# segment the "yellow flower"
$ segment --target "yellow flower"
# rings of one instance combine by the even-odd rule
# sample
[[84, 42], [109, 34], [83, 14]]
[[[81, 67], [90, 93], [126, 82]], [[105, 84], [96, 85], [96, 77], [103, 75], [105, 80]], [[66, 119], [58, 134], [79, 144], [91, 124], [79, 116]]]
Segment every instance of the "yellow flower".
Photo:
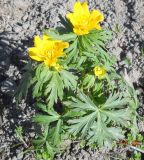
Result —
[[94, 70], [93, 70], [95, 75], [100, 79], [104, 78], [106, 75], [106, 69], [103, 67], [95, 66]]
[[79, 2], [76, 2], [74, 6], [74, 10], [73, 13], [69, 13], [66, 15], [67, 19], [69, 19], [72, 24], [74, 28], [73, 31], [78, 35], [84, 35], [90, 33], [88, 32], [94, 29], [101, 30], [101, 27], [99, 23], [100, 22], [104, 20], [104, 17], [102, 13], [98, 10], [94, 10], [90, 12], [88, 6], [86, 2], [81, 3], [81, 2], [77, 1]]
[[43, 36], [41, 39], [39, 36], [35, 36], [34, 39], [34, 47], [32, 47], [28, 49], [29, 53], [29, 56], [33, 59], [37, 61], [42, 61], [49, 67], [54, 66], [52, 67], [56, 67], [57, 66], [57, 62], [59, 57], [64, 56], [64, 52], [63, 51], [64, 49], [69, 47], [69, 44], [66, 42], [64, 42], [60, 40], [50, 40], [48, 36], [44, 35]]

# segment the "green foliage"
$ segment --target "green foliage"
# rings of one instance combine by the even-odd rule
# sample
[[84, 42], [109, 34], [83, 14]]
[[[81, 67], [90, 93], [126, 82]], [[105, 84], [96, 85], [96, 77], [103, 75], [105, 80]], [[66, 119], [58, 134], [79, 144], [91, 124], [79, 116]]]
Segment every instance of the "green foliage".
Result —
[[47, 101], [49, 102], [49, 106], [53, 106], [53, 104], [57, 102], [58, 99], [62, 100], [63, 98], [64, 93], [64, 89], [71, 90], [75, 90], [77, 85], [77, 76], [73, 75], [72, 73], [65, 70], [61, 70], [60, 72], [54, 71], [49, 70], [49, 69], [42, 64], [40, 64], [36, 69], [35, 73], [36, 75], [33, 79], [34, 87], [33, 92], [33, 96], [34, 98], [37, 97], [44, 95], [46, 98], [47, 96]]
[[15, 132], [17, 139], [21, 142], [23, 143], [21, 144], [25, 144], [24, 145], [27, 149], [28, 146], [25, 141], [23, 135], [23, 130], [22, 126], [17, 126], [15, 130]]
[[127, 141], [129, 142], [127, 142], [129, 147], [131, 150], [131, 158], [129, 159], [133, 160], [137, 160], [141, 159], [141, 153], [144, 153], [143, 148], [144, 150], [144, 140], [142, 135], [140, 134], [135, 135], [137, 136], [133, 136], [130, 132], [127, 136]]
[[76, 34], [75, 34], [72, 32], [67, 34], [63, 34], [61, 35], [57, 30], [51, 29], [46, 29], [42, 32], [47, 35], [52, 39], [61, 40], [70, 42], [68, 41], [74, 41], [76, 38], [77, 37]]
[[[64, 132], [66, 126], [64, 124], [64, 117], [60, 115], [55, 111], [53, 109], [49, 109], [46, 105], [41, 103], [37, 103], [37, 107], [43, 109], [41, 110], [48, 114], [43, 115], [38, 115], [33, 118], [34, 122], [36, 122], [42, 125], [42, 130], [44, 130], [44, 131], [41, 136], [39, 136], [35, 141], [34, 139], [33, 143], [37, 152], [37, 156], [43, 158], [44, 160], [47, 158], [52, 159], [56, 153], [60, 152], [62, 147], [62, 143], [66, 138], [65, 130]], [[66, 115], [65, 116], [66, 118]]]
[[[138, 132], [137, 123], [137, 116], [136, 109], [139, 104], [137, 93], [136, 93], [134, 88], [125, 82], [124, 78], [117, 74], [117, 72], [115, 68], [116, 58], [107, 52], [106, 44], [112, 37], [112, 32], [105, 30], [92, 30], [88, 34], [80, 36], [72, 32], [67, 32], [63, 34], [53, 29], [44, 29], [44, 34], [48, 35], [51, 40], [60, 40], [69, 42], [69, 47], [64, 50], [65, 54], [65, 57], [59, 57], [58, 64], [63, 67], [59, 70], [54, 67], [49, 67], [42, 63], [34, 63], [26, 68], [25, 74], [16, 93], [17, 99], [25, 98], [31, 85], [32, 91], [32, 95], [36, 102], [36, 106], [39, 110], [39, 113], [33, 118], [34, 122], [41, 126], [41, 134], [37, 134], [37, 136], [33, 143], [35, 150], [37, 160], [52, 160], [55, 154], [59, 152], [64, 148], [66, 140], [73, 139], [79, 140], [91, 146], [102, 147], [106, 146], [110, 148], [115, 142], [125, 138], [125, 134], [129, 129], [135, 138]], [[103, 79], [100, 79], [94, 72], [94, 68], [97, 66], [106, 68], [106, 73]], [[100, 75], [102, 71], [98, 71]]]
[[[74, 112], [81, 113], [79, 112], [84, 111], [83, 116], [79, 115], [75, 118], [68, 121], [69, 125], [70, 124], [69, 128], [69, 132], [72, 134], [80, 136], [83, 138], [87, 138], [90, 143], [98, 142], [99, 146], [102, 146], [106, 140], [107, 141], [118, 140], [124, 137], [122, 133], [122, 131], [119, 127], [121, 126], [126, 127], [128, 127], [128, 123], [130, 119], [130, 113], [129, 108], [124, 107], [128, 104], [128, 100], [124, 98], [120, 98], [120, 94], [112, 95], [102, 104], [100, 106], [94, 99], [92, 100], [84, 94], [80, 93], [77, 98], [72, 98], [72, 101], [69, 101], [64, 104], [67, 106]], [[112, 124], [111, 127], [110, 126], [109, 128], [110, 124]]]

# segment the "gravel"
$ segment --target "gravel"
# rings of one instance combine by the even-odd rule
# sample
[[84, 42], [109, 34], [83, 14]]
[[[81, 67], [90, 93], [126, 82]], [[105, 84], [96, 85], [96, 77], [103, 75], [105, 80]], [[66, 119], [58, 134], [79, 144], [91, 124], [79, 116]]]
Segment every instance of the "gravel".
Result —
[[[67, 1], [69, 0], [1, 0], [0, 3], [0, 76], [0, 107], [1, 111], [0, 116], [0, 160], [33, 160], [33, 153], [19, 154], [26, 150], [23, 144], [14, 147], [14, 145], [20, 143], [15, 135], [15, 127], [20, 125], [25, 129], [24, 136], [25, 140], [29, 145], [29, 139], [35, 136], [31, 118], [35, 113], [35, 109], [30, 102], [23, 101], [18, 107], [13, 97], [14, 92], [22, 76], [22, 68], [28, 60], [27, 51], [28, 47], [32, 46], [34, 35], [40, 35], [43, 28], [49, 28], [61, 26], [59, 15], [64, 16], [66, 12], [71, 10], [75, 0]], [[112, 41], [108, 45], [109, 52], [115, 55], [118, 59], [118, 67], [124, 77], [125, 68], [130, 80], [135, 86], [140, 93], [140, 98], [141, 102], [140, 109], [144, 109], [144, 95], [143, 97], [144, 89], [144, 59], [141, 55], [144, 44], [144, 9], [143, 11], [144, 4], [144, 0], [117, 0], [103, 1], [99, 0], [95, 1], [91, 0], [87, 0], [91, 9], [98, 8], [104, 13], [105, 19], [104, 26], [114, 31], [115, 33]], [[81, 148], [77, 143], [72, 143], [70, 147], [63, 154], [57, 155], [56, 160], [75, 160], [79, 159], [88, 160], [93, 160], [97, 159], [102, 160], [106, 157], [110, 157], [108, 151], [92, 151], [88, 148]], [[114, 151], [114, 155], [119, 155], [120, 153], [125, 154], [125, 151], [117, 147]], [[139, 122], [140, 132], [144, 132], [144, 126], [143, 122]], [[130, 64], [126, 64], [126, 59], [129, 59]]]

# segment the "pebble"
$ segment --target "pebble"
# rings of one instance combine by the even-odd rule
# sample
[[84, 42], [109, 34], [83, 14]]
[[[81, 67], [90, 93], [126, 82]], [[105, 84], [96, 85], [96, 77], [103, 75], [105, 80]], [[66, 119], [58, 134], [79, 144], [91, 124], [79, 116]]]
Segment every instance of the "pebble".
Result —
[[9, 45], [10, 43], [8, 39], [1, 39], [0, 42], [0, 44], [5, 45]]
[[28, 18], [28, 14], [26, 14], [22, 17], [22, 21], [24, 21], [25, 22]]
[[25, 22], [27, 23], [24, 23], [22, 27], [24, 28], [22, 29], [26, 29], [25, 30], [29, 28], [29, 22]]
[[0, 91], [4, 94], [13, 95], [15, 90], [16, 90], [16, 83], [12, 80], [8, 78], [9, 79], [4, 80], [6, 81], [1, 82], [0, 87]]
[[16, 25], [13, 27], [13, 31], [17, 33], [21, 32], [22, 31], [22, 27], [18, 25]]

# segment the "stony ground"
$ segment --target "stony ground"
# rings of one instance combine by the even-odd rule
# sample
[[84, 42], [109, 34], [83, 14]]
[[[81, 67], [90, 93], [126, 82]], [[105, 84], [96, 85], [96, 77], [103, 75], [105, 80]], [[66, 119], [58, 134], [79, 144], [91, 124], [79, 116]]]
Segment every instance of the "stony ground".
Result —
[[[24, 155], [22, 154], [26, 149], [26, 147], [18, 141], [15, 132], [15, 128], [20, 125], [25, 129], [24, 138], [28, 146], [31, 140], [35, 135], [33, 131], [34, 129], [30, 118], [35, 114], [35, 110], [31, 104], [33, 103], [22, 101], [18, 106], [13, 98], [14, 91], [18, 85], [22, 75], [22, 68], [28, 60], [27, 51], [28, 47], [32, 46], [34, 35], [41, 34], [42, 28], [47, 28], [56, 27], [60, 25], [59, 15], [65, 16], [66, 12], [71, 10], [75, 0], [8, 0], [0, 0], [0, 160], [34, 160], [32, 152]], [[91, 9], [95, 8], [99, 9], [104, 13], [105, 19], [104, 26], [114, 31], [115, 33], [113, 40], [109, 43], [108, 48], [110, 52], [117, 56], [118, 60], [118, 71], [127, 79], [129, 83], [133, 83], [136, 89], [139, 91], [141, 104], [140, 105], [141, 117], [144, 113], [144, 95], [143, 97], [144, 89], [144, 0], [111, 0], [107, 1], [103, 0], [87, 0]], [[113, 155], [117, 156], [121, 159], [125, 159], [125, 151], [118, 149], [114, 150], [112, 154], [106, 151], [92, 151], [88, 148], [81, 149], [78, 143], [72, 143], [63, 155], [58, 155], [56, 159], [67, 160], [77, 160], [81, 159], [88, 160], [104, 160], [110, 158], [112, 159]], [[144, 126], [143, 121], [139, 122], [140, 128], [140, 132], [144, 132]], [[123, 155], [123, 158], [118, 156]]]

